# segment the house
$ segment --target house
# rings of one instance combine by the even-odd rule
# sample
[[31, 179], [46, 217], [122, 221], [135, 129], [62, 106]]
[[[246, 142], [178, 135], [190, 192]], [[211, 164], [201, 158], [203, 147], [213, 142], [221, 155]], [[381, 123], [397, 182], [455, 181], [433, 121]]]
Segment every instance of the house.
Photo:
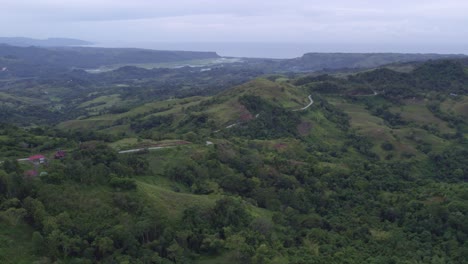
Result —
[[37, 165], [38, 164], [42, 164], [46, 163], [46, 157], [42, 155], [34, 155], [30, 157], [29, 156], [28, 160], [33, 163]]
[[65, 158], [66, 154], [66, 152], [62, 150], [60, 150], [56, 152], [54, 156], [54, 159], [61, 159]]

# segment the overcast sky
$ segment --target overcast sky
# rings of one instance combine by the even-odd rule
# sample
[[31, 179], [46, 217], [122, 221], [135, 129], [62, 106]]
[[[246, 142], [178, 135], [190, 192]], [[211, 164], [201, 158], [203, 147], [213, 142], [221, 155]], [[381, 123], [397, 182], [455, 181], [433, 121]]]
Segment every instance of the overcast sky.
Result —
[[434, 45], [443, 48], [460, 47], [468, 43], [468, 0], [393, 0], [389, 1], [373, 0], [190, 0], [13, 0], [0, 0], [0, 36], [23, 36], [39, 38], [56, 37], [68, 37], [106, 43], [117, 42], [276, 42], [353, 44], [360, 43], [372, 44], [423, 45]]

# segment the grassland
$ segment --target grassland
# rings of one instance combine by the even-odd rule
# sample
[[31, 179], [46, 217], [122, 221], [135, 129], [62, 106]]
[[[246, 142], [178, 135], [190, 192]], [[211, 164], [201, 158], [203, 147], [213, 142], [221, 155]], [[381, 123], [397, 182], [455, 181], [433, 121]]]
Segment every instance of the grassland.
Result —
[[12, 225], [7, 223], [0, 219], [0, 263], [5, 264], [29, 264], [33, 262], [38, 260], [38, 257], [34, 255], [33, 249], [33, 245], [31, 240], [33, 229], [29, 226], [25, 224], [20, 223], [16, 225]]
[[[425, 155], [418, 150], [419, 145], [424, 144], [430, 144], [433, 150], [441, 150], [448, 145], [448, 141], [418, 127], [426, 125], [436, 125], [442, 133], [454, 133], [453, 129], [449, 127], [447, 123], [433, 115], [427, 108], [424, 102], [406, 101], [406, 104], [398, 107], [393, 107], [389, 110], [396, 113], [400, 113], [403, 119], [414, 124], [414, 126], [409, 126], [393, 128], [388, 126], [383, 119], [374, 115], [361, 104], [350, 103], [343, 99], [334, 97], [336, 98], [328, 98], [330, 103], [336, 106], [350, 116], [350, 121], [351, 127], [357, 131], [358, 133], [367, 137], [371, 140], [374, 146], [372, 150], [382, 158], [386, 158], [389, 154], [396, 155], [407, 155], [409, 154], [418, 156]], [[380, 145], [385, 142], [390, 143], [395, 147], [390, 151], [384, 151]]]
[[455, 133], [454, 129], [449, 127], [447, 123], [439, 118], [435, 116], [431, 113], [427, 107], [427, 104], [430, 102], [427, 100], [405, 100], [403, 105], [399, 107], [392, 107], [390, 111], [400, 114], [404, 120], [416, 123], [420, 125], [433, 125], [437, 127], [442, 133]]
[[[157, 101], [149, 103], [133, 108], [129, 111], [117, 114], [105, 114], [93, 117], [71, 120], [63, 122], [58, 125], [59, 128], [67, 130], [95, 130], [106, 129], [114, 126], [116, 121], [122, 119], [130, 119], [139, 116], [145, 116], [147, 117], [160, 115], [179, 114], [183, 114], [183, 110], [188, 107], [196, 105], [203, 101], [209, 99], [202, 97], [189, 97], [191, 98], [177, 99], [173, 99], [162, 101]], [[96, 102], [96, 100], [100, 102], [109, 97], [99, 97], [92, 101], [87, 102], [81, 106], [84, 107], [88, 107]], [[116, 104], [119, 100], [117, 94], [116, 96], [111, 97], [113, 101], [112, 105]], [[87, 109], [91, 111], [91, 113], [98, 110], [97, 108]], [[106, 104], [101, 106], [101, 110], [110, 105]], [[122, 132], [130, 132], [128, 129]]]
[[441, 105], [441, 109], [446, 112], [462, 116], [463, 117], [468, 118], [468, 96], [461, 96], [454, 98], [450, 98], [444, 101]]
[[138, 180], [138, 186], [139, 190], [143, 192], [150, 198], [153, 203], [158, 205], [162, 207], [167, 212], [169, 216], [175, 219], [180, 218], [184, 210], [190, 207], [197, 206], [204, 208], [208, 208], [214, 206], [216, 200], [221, 197], [217, 195], [197, 195], [186, 193], [181, 193], [172, 191], [157, 185], [149, 184]]
[[0, 93], [0, 102], [5, 104], [18, 105], [16, 104], [27, 105], [43, 105], [47, 104], [47, 102], [41, 99], [34, 98], [30, 97], [14, 96], [7, 93], [1, 92]]

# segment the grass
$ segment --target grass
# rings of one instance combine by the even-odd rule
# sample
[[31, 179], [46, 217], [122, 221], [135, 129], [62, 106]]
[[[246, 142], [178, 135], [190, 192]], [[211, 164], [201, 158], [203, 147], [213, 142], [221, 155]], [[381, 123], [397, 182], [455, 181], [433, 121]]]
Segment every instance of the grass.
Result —
[[309, 110], [307, 114], [303, 117], [303, 121], [310, 122], [311, 124], [311, 128], [308, 137], [311, 140], [315, 142], [319, 142], [330, 147], [337, 147], [340, 145], [340, 141], [344, 139], [341, 131], [336, 127], [336, 125], [326, 119], [326, 117], [319, 111], [311, 111]]
[[43, 105], [47, 104], [47, 102], [43, 100], [34, 98], [12, 95], [2, 92], [0, 92], [0, 101], [13, 102], [28, 105]]
[[130, 125], [126, 124], [122, 125], [120, 125], [114, 126], [100, 130], [105, 133], [107, 133], [113, 135], [119, 135], [132, 136], [136, 136], [136, 134], [131, 130]]
[[[138, 186], [138, 190], [146, 194], [149, 199], [164, 209], [170, 218], [175, 219], [179, 219], [187, 208], [197, 206], [203, 208], [210, 208], [214, 206], [217, 200], [221, 199], [224, 196], [220, 194], [200, 195], [189, 193], [188, 188], [178, 183], [176, 183], [162, 176], [147, 176], [143, 177], [139, 177], [137, 181]], [[255, 218], [264, 218], [271, 219], [273, 215], [273, 212], [266, 209], [260, 208], [246, 203], [247, 211]], [[179, 191], [173, 191], [176, 187]]]
[[[168, 162], [175, 164], [194, 155], [202, 155], [206, 148], [194, 145], [189, 145], [178, 148], [163, 149], [156, 152], [151, 152], [145, 155], [149, 162], [152, 175], [138, 177], [138, 189], [147, 195], [155, 203], [161, 205], [167, 212], [169, 216], [175, 219], [181, 216], [184, 210], [190, 207], [197, 206], [204, 208], [213, 207], [218, 199], [222, 198], [223, 194], [215, 193], [208, 195], [198, 195], [190, 193], [190, 189], [185, 185], [175, 182], [164, 176], [165, 167]], [[259, 217], [271, 219], [272, 215], [271, 211], [254, 206], [246, 203], [247, 208], [253, 217]]]
[[141, 145], [148, 144], [166, 143], [170, 143], [173, 141], [163, 141], [159, 142], [147, 139], [143, 139], [143, 140], [136, 138], [125, 138], [120, 140], [119, 140], [109, 144], [109, 146], [117, 150], [122, 150], [126, 149], [135, 148]]
[[154, 203], [159, 205], [163, 207], [167, 212], [169, 217], [175, 219], [180, 218], [184, 210], [194, 206], [198, 206], [204, 208], [209, 208], [214, 206], [216, 201], [222, 196], [218, 195], [197, 195], [186, 193], [180, 193], [169, 190], [163, 187], [147, 183], [143, 181], [139, 180], [137, 182], [139, 190], [145, 193]]
[[116, 105], [122, 101], [119, 94], [112, 94], [114, 95], [102, 96], [98, 97], [92, 100], [85, 102], [78, 106], [78, 108], [85, 108], [88, 110], [89, 114], [98, 114], [99, 112], [100, 111], [105, 109]]
[[457, 98], [450, 98], [444, 101], [441, 105], [441, 107], [442, 111], [459, 115], [465, 118], [468, 118], [468, 96], [461, 96]]
[[[372, 150], [380, 156], [380, 158], [385, 158], [388, 154], [401, 155], [407, 153], [415, 155], [418, 157], [425, 155], [417, 149], [419, 142], [423, 142], [431, 144], [433, 150], [440, 150], [447, 146], [447, 141], [432, 134], [425, 130], [415, 127], [407, 126], [403, 128], [391, 128], [385, 125], [384, 120], [371, 114], [363, 105], [348, 103], [337, 98], [330, 98], [329, 102], [341, 109], [351, 117], [351, 127], [355, 129], [359, 133], [369, 138], [374, 145]], [[391, 110], [401, 113], [403, 118], [409, 121], [415, 122], [419, 125], [430, 124], [437, 124], [440, 130], [445, 133], [453, 131], [445, 122], [437, 118], [426, 108], [425, 104], [421, 102], [412, 102], [400, 107], [395, 107]], [[395, 148], [391, 151], [385, 151], [380, 147], [383, 142], [390, 142]]]
[[[188, 98], [167, 100], [148, 103], [134, 108], [127, 112], [116, 114], [107, 114], [81, 119], [66, 121], [59, 124], [58, 127], [62, 129], [79, 130], [97, 130], [104, 129], [109, 132], [112, 132], [114, 123], [121, 118], [130, 118], [141, 115], [149, 117], [155, 115], [182, 114], [184, 109], [198, 104], [210, 97], [201, 97], [197, 96]], [[119, 125], [119, 133], [127, 133], [131, 132], [128, 126], [123, 126]], [[84, 106], [89, 105], [88, 102]]]
[[426, 106], [427, 102], [425, 101], [419, 101], [407, 100], [403, 106], [397, 107], [392, 107], [391, 110], [392, 112], [401, 114], [401, 115], [404, 120], [417, 123], [419, 125], [430, 125], [432, 124], [439, 128], [442, 133], [455, 133], [454, 129], [448, 127], [447, 123], [433, 115], [430, 111]]
[[10, 225], [0, 220], [0, 263], [7, 264], [27, 264], [32, 263], [37, 260], [38, 257], [34, 255], [33, 250], [33, 245], [31, 240], [33, 229], [25, 224], [19, 224], [15, 226]]
[[106, 116], [98, 116], [100, 117], [89, 118], [91, 119], [77, 120], [72, 120], [64, 122], [61, 123], [57, 125], [58, 128], [68, 130], [66, 129], [75, 130], [88, 130], [97, 129], [108, 126], [112, 126], [115, 120], [113, 120]]

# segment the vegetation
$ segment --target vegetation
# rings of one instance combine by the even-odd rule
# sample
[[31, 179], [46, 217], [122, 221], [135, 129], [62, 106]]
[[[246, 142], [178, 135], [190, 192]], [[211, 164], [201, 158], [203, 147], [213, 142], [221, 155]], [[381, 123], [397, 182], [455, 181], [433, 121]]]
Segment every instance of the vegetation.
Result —
[[[230, 88], [238, 82], [235, 78], [244, 75], [246, 81], [260, 73], [230, 68], [221, 68], [194, 74], [190, 69], [168, 70], [149, 70], [130, 68], [91, 76], [84, 72], [74, 72], [82, 77], [66, 87], [64, 78], [31, 80], [32, 89], [20, 90], [26, 83], [19, 81], [1, 97], [7, 110], [0, 129], [0, 260], [6, 263], [346, 263], [464, 263], [468, 257], [468, 125], [466, 121], [467, 87], [467, 71], [459, 61], [433, 61], [414, 65], [414, 71], [402, 73], [385, 68], [351, 74], [289, 76], [267, 76]], [[165, 100], [179, 90], [151, 94], [151, 85], [143, 81], [150, 72], [159, 78], [158, 84], [172, 80], [174, 87], [190, 82], [201, 87], [199, 96]], [[106, 85], [124, 82], [126, 75], [133, 78], [123, 86], [105, 89]], [[221, 88], [207, 88], [220, 80], [233, 80]], [[52, 102], [67, 104], [63, 109], [51, 108]], [[28, 107], [37, 108], [37, 113], [23, 114]], [[41, 154], [48, 160], [44, 161], [28, 156]], [[31, 96], [40, 91], [48, 91], [40, 96]], [[187, 94], [197, 91], [187, 88]]]

